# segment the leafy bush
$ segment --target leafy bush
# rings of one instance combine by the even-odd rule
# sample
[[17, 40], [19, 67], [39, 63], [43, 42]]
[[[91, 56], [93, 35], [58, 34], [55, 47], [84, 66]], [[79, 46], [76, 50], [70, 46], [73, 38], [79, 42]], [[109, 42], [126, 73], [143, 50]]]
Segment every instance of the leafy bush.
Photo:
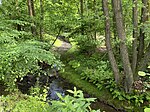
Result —
[[83, 70], [82, 74], [81, 74], [83, 79], [85, 79], [89, 80], [89, 81], [94, 83], [94, 85], [97, 81], [98, 82], [100, 83], [101, 81], [109, 79], [113, 77], [113, 75], [111, 71], [110, 71], [108, 67], [107, 62], [103, 61], [100, 61], [98, 65], [96, 66], [98, 67], [92, 68], [87, 67], [87, 68]]
[[0, 110], [3, 112], [3, 111], [8, 112], [8, 111], [15, 112], [50, 112], [50, 107], [47, 102], [42, 101], [37, 97], [30, 96], [21, 94], [22, 93], [19, 93], [15, 94], [9, 95], [5, 97], [3, 96], [0, 100], [1, 101]]
[[[31, 34], [30, 36], [30, 33], [23, 31], [18, 31], [14, 29], [12, 24], [15, 23], [16, 23], [17, 20], [11, 21], [12, 20], [5, 21], [7, 20], [2, 20], [0, 23], [0, 67], [0, 80], [4, 81], [8, 86], [9, 91], [10, 90], [13, 90], [15, 86], [15, 83], [18, 78], [23, 78], [27, 73], [36, 74], [36, 72], [38, 72], [42, 69], [38, 66], [38, 62], [44, 62], [50, 65], [56, 64], [56, 66], [61, 66], [61, 62], [57, 59], [56, 58], [54, 54], [50, 49], [51, 49], [51, 46], [49, 44], [42, 42], [38, 41], [35, 37], [33, 38]], [[18, 24], [22, 25], [28, 24], [25, 22], [20, 22], [19, 20]], [[6, 26], [3, 26], [2, 22], [5, 22]]]
[[97, 55], [94, 54], [90, 57], [85, 57], [81, 55], [80, 56], [79, 55], [77, 59], [73, 60], [70, 61], [69, 64], [77, 73], [81, 74], [81, 78], [86, 80], [95, 84], [100, 83], [102, 83], [100, 82], [104, 80], [111, 79], [113, 76], [113, 74], [109, 66], [109, 62], [107, 61], [102, 60], [98, 57], [97, 59]]
[[76, 88], [74, 88], [74, 91], [70, 90], [68, 90], [68, 92], [73, 94], [73, 96], [68, 95], [64, 97], [63, 97], [58, 93], [57, 92], [58, 97], [59, 95], [60, 101], [54, 101], [50, 102], [52, 103], [52, 111], [55, 112], [100, 112], [100, 110], [93, 110], [90, 108], [90, 104], [92, 104], [89, 102], [92, 102], [96, 99], [94, 98], [84, 98], [83, 93], [81, 90], [76, 90]]
[[58, 92], [57, 95], [59, 96], [60, 100], [58, 101], [51, 101], [51, 105], [50, 105], [42, 99], [40, 97], [36, 96], [33, 97], [33, 96], [24, 95], [20, 93], [12, 94], [5, 97], [3, 95], [0, 100], [0, 112], [3, 111], [8, 112], [6, 111], [17, 112], [100, 112], [100, 110], [92, 110], [90, 107], [91, 102], [94, 102], [95, 98], [84, 98], [83, 93], [81, 90], [76, 90], [76, 88], [74, 88], [74, 91], [70, 90], [67, 91], [73, 94], [73, 96], [68, 95], [64, 97], [62, 97]]
[[150, 108], [146, 108], [145, 107], [144, 112], [150, 112]]
[[108, 82], [106, 81], [112, 79], [113, 79], [113, 74], [110, 68], [110, 65], [106, 58], [105, 60], [100, 54], [97, 53], [95, 53], [90, 56], [81, 55], [81, 54], [74, 58], [76, 59], [69, 61], [69, 65], [79, 74], [81, 75], [81, 79], [87, 80], [88, 81], [92, 83], [97, 86], [98, 89], [102, 89], [103, 85]]

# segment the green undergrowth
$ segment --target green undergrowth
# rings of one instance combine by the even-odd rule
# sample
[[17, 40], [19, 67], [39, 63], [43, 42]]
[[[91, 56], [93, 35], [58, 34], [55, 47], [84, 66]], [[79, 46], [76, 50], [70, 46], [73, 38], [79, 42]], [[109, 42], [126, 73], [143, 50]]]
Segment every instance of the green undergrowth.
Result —
[[145, 104], [144, 102], [146, 97], [147, 100], [149, 98], [144, 94], [133, 94], [135, 93], [129, 94], [125, 94], [123, 90], [122, 90], [117, 86], [116, 85], [113, 79], [113, 75], [108, 62], [106, 58], [104, 58], [104, 55], [96, 54], [96, 53], [90, 56], [87, 56], [78, 52], [74, 52], [70, 54], [69, 51], [61, 56], [61, 59], [66, 66], [64, 71], [65, 72], [61, 71], [60, 75], [64, 78], [68, 80], [68, 81], [81, 89], [94, 97], [96, 97], [105, 102], [117, 108], [123, 108], [130, 111], [132, 110], [136, 110], [143, 109]]
[[94, 85], [85, 80], [82, 80], [80, 75], [75, 72], [71, 67], [65, 67], [65, 71], [61, 71], [60, 74], [60, 76], [64, 78], [69, 81], [69, 82], [73, 84], [82, 90], [86, 92], [91, 95], [93, 96], [91, 97], [95, 97], [102, 101], [104, 101], [109, 104], [112, 105], [113, 105], [117, 108], [121, 108], [125, 106], [123, 106], [124, 104], [124, 102], [120, 102], [120, 101], [116, 99], [115, 101], [112, 96], [109, 92], [109, 91], [105, 89], [106, 88], [100, 90]]
[[[62, 97], [60, 93], [57, 93], [59, 100], [54, 100], [48, 101], [46, 100], [47, 92], [46, 90], [42, 91], [45, 93], [40, 94], [40, 97], [38, 94], [31, 96], [33, 95], [29, 95], [23, 94], [20, 92], [12, 93], [6, 96], [0, 96], [0, 112], [100, 112], [100, 108], [99, 110], [92, 110], [90, 106], [93, 101], [94, 103], [96, 98], [85, 98], [82, 91], [81, 90], [77, 90], [75, 86], [74, 89], [75, 90], [67, 90], [72, 96], [69, 95], [63, 96]], [[48, 104], [50, 103], [51, 105]]]

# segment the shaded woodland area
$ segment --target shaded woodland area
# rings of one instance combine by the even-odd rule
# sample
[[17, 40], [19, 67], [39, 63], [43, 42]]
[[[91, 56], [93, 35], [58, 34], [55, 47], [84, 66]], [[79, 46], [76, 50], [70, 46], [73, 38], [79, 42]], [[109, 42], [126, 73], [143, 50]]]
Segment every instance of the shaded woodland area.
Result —
[[150, 0], [0, 0], [0, 74], [0, 112], [76, 112], [98, 112], [102, 111], [111, 112], [129, 112], [133, 111], [138, 112], [150, 112]]

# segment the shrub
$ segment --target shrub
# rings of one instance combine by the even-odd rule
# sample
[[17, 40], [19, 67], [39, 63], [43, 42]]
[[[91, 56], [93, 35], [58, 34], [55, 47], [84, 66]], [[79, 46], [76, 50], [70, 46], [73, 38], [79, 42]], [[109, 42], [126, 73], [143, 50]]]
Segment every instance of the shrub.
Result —
[[63, 97], [58, 93], [57, 92], [58, 97], [59, 95], [60, 101], [54, 101], [50, 102], [52, 103], [52, 111], [55, 112], [100, 112], [100, 110], [92, 110], [90, 107], [91, 102], [94, 102], [95, 98], [84, 98], [83, 93], [81, 90], [76, 90], [75, 86], [74, 88], [74, 91], [70, 90], [68, 90], [68, 92], [74, 95], [72, 96], [68, 95], [64, 97]]
[[[15, 81], [16, 83], [17, 78], [23, 78], [28, 73], [35, 74], [35, 73], [40, 71], [42, 69], [38, 66], [38, 62], [44, 62], [50, 65], [56, 64], [61, 66], [61, 64], [59, 60], [57, 59], [56, 58], [54, 54], [50, 49], [51, 49], [51, 46], [49, 44], [42, 42], [39, 41], [29, 33], [24, 31], [18, 31], [11, 27], [13, 23], [17, 23], [23, 25], [28, 24], [30, 24], [26, 22], [22, 22], [17, 20], [2, 20], [0, 23], [0, 67], [0, 80], [4, 81], [8, 86], [9, 91], [10, 90], [13, 90], [15, 86]], [[2, 23], [4, 23], [6, 24], [4, 27]]]
[[38, 96], [34, 96], [24, 95], [20, 93], [12, 94], [5, 97], [3, 95], [0, 100], [0, 111], [5, 111], [5, 112], [9, 111], [14, 112], [100, 112], [100, 110], [92, 110], [90, 107], [91, 102], [94, 102], [95, 98], [84, 98], [83, 93], [81, 90], [76, 90], [76, 88], [74, 88], [74, 91], [70, 90], [68, 90], [68, 92], [73, 94], [73, 96], [67, 95], [64, 97], [62, 97], [58, 92], [57, 95], [59, 96], [60, 100], [58, 101], [54, 101], [54, 100], [50, 102], [52, 104], [50, 105], [39, 97]]

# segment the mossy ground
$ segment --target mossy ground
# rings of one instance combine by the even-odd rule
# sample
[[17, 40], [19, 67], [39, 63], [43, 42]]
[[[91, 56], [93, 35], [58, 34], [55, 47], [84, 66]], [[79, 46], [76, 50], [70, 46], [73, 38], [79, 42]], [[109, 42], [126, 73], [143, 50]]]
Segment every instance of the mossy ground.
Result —
[[118, 101], [120, 100], [115, 99], [114, 100], [112, 96], [108, 91], [108, 90], [104, 88], [101, 90], [100, 90], [94, 85], [85, 80], [82, 80], [79, 74], [77, 74], [74, 70], [69, 67], [65, 67], [65, 71], [60, 71], [60, 76], [64, 78], [74, 85], [79, 88], [85, 92], [89, 94], [93, 97], [95, 97], [102, 101], [103, 101], [111, 105], [113, 105], [117, 108], [122, 108], [124, 104], [125, 103]]

